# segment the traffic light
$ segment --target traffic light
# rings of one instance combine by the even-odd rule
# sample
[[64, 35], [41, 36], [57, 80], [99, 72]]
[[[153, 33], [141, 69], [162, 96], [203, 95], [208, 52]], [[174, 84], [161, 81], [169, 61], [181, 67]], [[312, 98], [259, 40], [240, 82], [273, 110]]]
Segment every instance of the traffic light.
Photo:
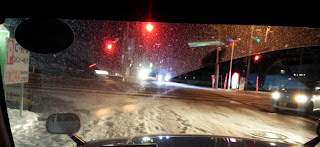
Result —
[[108, 44], [107, 47], [109, 50], [112, 49], [112, 45], [110, 44]]
[[259, 43], [260, 41], [260, 39], [259, 38], [255, 38], [253, 39]]
[[262, 55], [255, 55], [254, 57], [254, 61], [257, 62], [260, 60], [261, 56]]
[[146, 26], [146, 28], [148, 32], [152, 32], [152, 31], [154, 28], [152, 24], [148, 23]]
[[106, 49], [110, 51], [110, 49], [111, 51], [113, 47], [112, 43], [108, 42], [106, 44]]

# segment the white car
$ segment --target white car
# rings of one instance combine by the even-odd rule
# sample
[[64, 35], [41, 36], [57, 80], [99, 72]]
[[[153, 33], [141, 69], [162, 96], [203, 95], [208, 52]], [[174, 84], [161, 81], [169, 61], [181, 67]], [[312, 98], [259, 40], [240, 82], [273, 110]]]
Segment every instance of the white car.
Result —
[[286, 110], [295, 111], [299, 112], [304, 115], [307, 115], [315, 109], [320, 108], [320, 95], [317, 95], [318, 93], [300, 90], [280, 90], [282, 91], [277, 91], [273, 93], [272, 94], [272, 105], [277, 113], [281, 110], [280, 109]]

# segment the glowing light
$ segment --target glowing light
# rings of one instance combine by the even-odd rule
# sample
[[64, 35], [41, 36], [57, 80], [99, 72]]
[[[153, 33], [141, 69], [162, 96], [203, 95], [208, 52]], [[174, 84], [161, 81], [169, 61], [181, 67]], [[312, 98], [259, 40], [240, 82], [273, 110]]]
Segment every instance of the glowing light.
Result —
[[164, 138], [161, 136], [157, 137], [161, 140]]
[[165, 77], [165, 81], [169, 81], [171, 77], [170, 75], [166, 75]]
[[297, 102], [303, 103], [307, 101], [307, 97], [304, 95], [297, 95], [295, 98]]
[[232, 86], [231, 84], [232, 89], [236, 89], [238, 86], [239, 77], [239, 73], [235, 72], [232, 77]]
[[149, 65], [151, 69], [153, 65], [153, 64], [151, 62]]
[[95, 70], [96, 74], [108, 75], [108, 72], [103, 70]]
[[238, 45], [234, 42], [235, 43], [231, 42], [230, 41], [229, 46], [234, 46], [232, 45], [236, 46]]
[[89, 68], [93, 67], [97, 65], [95, 62], [93, 65], [92, 63], [89, 67]]
[[110, 44], [108, 44], [107, 47], [110, 51], [112, 49], [112, 45]]
[[223, 45], [225, 44], [219, 41], [210, 41], [206, 42], [191, 42], [187, 44], [191, 47], [197, 47], [206, 46], [219, 45]]
[[160, 73], [157, 77], [158, 81], [162, 81], [163, 77]]
[[270, 132], [269, 132], [265, 134], [267, 135], [266, 136], [269, 138], [273, 138], [274, 139], [279, 137], [275, 134]]
[[259, 57], [260, 58], [257, 54], [254, 59], [257, 61], [258, 59], [259, 61]]
[[273, 92], [275, 93], [272, 93], [272, 98], [277, 99], [279, 99], [280, 95], [281, 94], [277, 92]]
[[152, 24], [147, 24], [146, 27], [147, 31], [151, 32], [154, 28]]
[[230, 138], [230, 141], [233, 143], [237, 142], [236, 139], [232, 138]]
[[150, 138], [148, 137], [143, 137], [143, 141], [146, 141], [144, 142], [149, 141], [150, 141]]
[[152, 70], [146, 69], [141, 69], [139, 72], [139, 77], [142, 81], [143, 80], [147, 79], [149, 74], [151, 71]]
[[169, 139], [171, 137], [167, 136], [166, 135], [166, 139]]
[[271, 141], [270, 145], [275, 146], [276, 144], [272, 142]]
[[104, 108], [106, 109], [101, 109], [93, 111], [92, 114], [94, 116], [98, 118], [110, 117], [108, 116], [110, 116], [112, 111], [110, 110], [112, 109]]

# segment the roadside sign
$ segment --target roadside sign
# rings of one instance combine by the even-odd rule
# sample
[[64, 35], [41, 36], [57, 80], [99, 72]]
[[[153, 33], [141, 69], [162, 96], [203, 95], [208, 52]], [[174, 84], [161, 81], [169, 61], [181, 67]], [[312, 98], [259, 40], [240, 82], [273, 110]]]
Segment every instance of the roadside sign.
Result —
[[5, 84], [23, 83], [28, 82], [29, 68], [29, 62], [30, 52], [27, 50], [23, 48], [13, 39], [7, 38], [6, 43], [5, 72], [4, 80]]

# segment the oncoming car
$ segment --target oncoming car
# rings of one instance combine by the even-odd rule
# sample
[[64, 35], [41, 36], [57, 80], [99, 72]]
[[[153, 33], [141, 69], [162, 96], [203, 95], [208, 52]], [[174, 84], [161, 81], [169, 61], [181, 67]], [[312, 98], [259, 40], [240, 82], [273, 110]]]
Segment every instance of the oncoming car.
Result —
[[309, 91], [299, 90], [288, 90], [282, 89], [284, 90], [277, 91], [272, 93], [272, 105], [277, 113], [281, 110], [280, 109], [292, 111], [296, 111], [304, 115], [307, 115], [311, 113], [314, 109], [319, 108], [320, 108], [320, 97], [314, 93]]
[[157, 81], [163, 81], [168, 82], [171, 78], [172, 77], [168, 74], [163, 73], [159, 73], [155, 76], [157, 77]]

